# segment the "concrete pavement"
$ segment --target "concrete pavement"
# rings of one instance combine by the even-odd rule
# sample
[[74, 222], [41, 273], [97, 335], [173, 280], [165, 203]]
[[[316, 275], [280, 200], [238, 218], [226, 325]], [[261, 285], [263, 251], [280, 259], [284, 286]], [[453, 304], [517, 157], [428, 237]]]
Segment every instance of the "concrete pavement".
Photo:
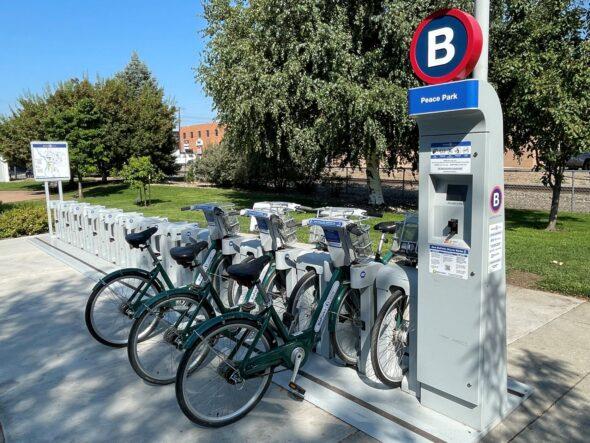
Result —
[[[213, 430], [193, 426], [180, 411], [176, 403], [173, 386], [161, 387], [147, 385], [138, 378], [129, 366], [125, 351], [107, 348], [95, 342], [86, 331], [83, 316], [86, 299], [94, 282], [36, 247], [27, 239], [0, 240], [0, 421], [8, 442], [27, 441], [340, 441], [352, 442], [372, 440], [367, 435], [307, 402], [292, 401], [279, 386], [273, 385], [259, 406], [243, 420], [225, 428]], [[536, 388], [534, 394], [486, 438], [490, 441], [588, 440], [590, 393], [590, 305], [578, 299], [519, 288], [510, 287], [508, 302], [509, 375]]]

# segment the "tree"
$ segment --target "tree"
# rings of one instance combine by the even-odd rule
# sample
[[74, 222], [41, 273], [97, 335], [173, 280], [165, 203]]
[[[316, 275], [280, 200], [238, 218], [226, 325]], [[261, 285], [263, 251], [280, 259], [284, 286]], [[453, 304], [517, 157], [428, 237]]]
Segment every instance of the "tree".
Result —
[[130, 157], [147, 155], [158, 168], [169, 174], [176, 172], [176, 167], [172, 153], [177, 147], [173, 132], [175, 121], [175, 108], [168, 100], [147, 68], [134, 53], [127, 67], [113, 78], [91, 82], [87, 79], [72, 79], [61, 83], [39, 95], [28, 94], [18, 99], [18, 103], [7, 116], [0, 116], [0, 153], [12, 164], [23, 165], [31, 163], [29, 144], [31, 140], [67, 140], [70, 145], [70, 161], [72, 168], [72, 181], [78, 177], [80, 197], [82, 195], [81, 180], [85, 175], [99, 173], [105, 182], [110, 172], [120, 170]]
[[503, 107], [507, 147], [518, 154], [531, 153], [535, 155], [538, 170], [543, 172], [543, 183], [552, 189], [552, 199], [547, 230], [555, 230], [566, 161], [571, 157], [590, 149], [590, 73], [590, 43], [588, 39], [588, 25], [589, 11], [588, 4], [574, 0], [511, 0], [497, 3], [491, 32], [491, 80], [496, 84]]
[[47, 114], [43, 122], [45, 138], [51, 140], [63, 140], [68, 141], [70, 165], [72, 176], [78, 180], [78, 197], [83, 199], [82, 182], [84, 177], [97, 171], [96, 165], [101, 158], [104, 151], [102, 140], [104, 131], [101, 115], [96, 104], [96, 88], [87, 79], [79, 80], [74, 79], [58, 85], [54, 92], [47, 99]]
[[126, 183], [130, 185], [131, 188], [138, 190], [138, 202], [146, 207], [150, 204], [151, 196], [151, 184], [162, 180], [164, 176], [152, 162], [148, 156], [144, 156], [142, 157], [131, 157], [127, 163], [123, 167], [120, 174]]
[[[138, 55], [134, 52], [129, 63], [112, 81], [113, 83], [120, 82], [119, 85], [113, 84], [108, 85], [112, 92], [118, 94], [124, 92], [124, 106], [120, 107], [115, 123], [124, 132], [129, 132], [124, 144], [125, 148], [124, 159], [130, 156], [149, 156], [152, 162], [161, 170], [167, 174], [175, 173], [178, 169], [172, 154], [178, 147], [173, 132], [176, 122], [176, 109], [171, 102], [165, 99], [164, 92], [145, 64], [139, 59]], [[123, 90], [117, 90], [118, 86]]]
[[328, 161], [336, 160], [356, 166], [366, 159], [371, 204], [383, 204], [378, 168], [383, 158], [391, 169], [401, 157], [416, 164], [417, 129], [407, 114], [407, 88], [419, 84], [411, 72], [408, 56], [409, 44], [415, 25], [430, 12], [445, 5], [439, 1], [349, 0], [303, 0], [296, 2], [265, 0], [255, 2], [224, 0], [210, 0], [205, 6], [207, 51], [197, 75], [215, 104], [220, 122], [227, 127], [224, 138], [232, 149], [260, 156], [270, 171], [285, 179], [312, 181], [321, 173]]
[[131, 59], [123, 70], [115, 75], [115, 79], [121, 81], [126, 87], [129, 93], [135, 96], [138, 96], [144, 88], [158, 89], [158, 83], [145, 63], [141, 61], [137, 52], [133, 51], [131, 55]]
[[0, 116], [0, 153], [9, 164], [23, 166], [31, 165], [30, 140], [44, 140], [44, 124], [43, 122], [47, 112], [46, 99], [45, 95], [36, 95], [28, 94], [19, 98], [17, 104], [10, 112], [8, 116]]

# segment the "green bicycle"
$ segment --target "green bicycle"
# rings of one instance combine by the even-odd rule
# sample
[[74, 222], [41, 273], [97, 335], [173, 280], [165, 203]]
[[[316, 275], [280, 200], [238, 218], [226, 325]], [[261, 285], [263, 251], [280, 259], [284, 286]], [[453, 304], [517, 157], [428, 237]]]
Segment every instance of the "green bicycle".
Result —
[[[220, 313], [225, 314], [237, 310], [235, 306], [247, 301], [257, 301], [255, 293], [251, 300], [239, 284], [229, 278], [222, 294], [212, 282], [221, 276], [207, 272], [207, 260], [204, 265], [195, 260], [204, 246], [198, 243], [182, 248], [175, 248], [170, 254], [178, 264], [197, 270], [196, 279], [192, 285], [162, 292], [145, 304], [134, 316], [135, 320], [129, 334], [128, 345], [128, 355], [131, 366], [139, 376], [150, 383], [159, 384], [168, 384], [174, 381], [177, 368], [184, 350], [184, 343], [198, 325]], [[294, 229], [288, 218], [280, 217], [276, 211], [255, 211], [245, 210], [244, 215], [256, 217], [262, 246], [269, 260], [263, 272], [262, 285], [265, 291], [271, 293], [276, 308], [280, 310], [284, 304], [286, 286], [281, 283], [281, 271], [276, 269], [274, 254], [276, 250], [287, 246], [294, 234]], [[201, 205], [197, 205], [192, 208], [209, 212], [208, 220], [213, 220], [210, 226], [214, 236], [217, 225], [226, 226], [221, 211]], [[222, 260], [223, 256], [217, 256], [212, 259], [214, 269], [218, 260]], [[213, 245], [206, 256], [208, 260], [216, 250]], [[251, 262], [254, 257], [247, 257], [243, 264]], [[220, 219], [214, 223], [216, 217]]]
[[[162, 291], [147, 301], [132, 314], [133, 324], [128, 333], [128, 356], [131, 366], [139, 376], [150, 383], [159, 384], [173, 383], [181, 353], [183, 340], [193, 327], [206, 319], [216, 316], [216, 312], [225, 313], [233, 306], [233, 301], [228, 296], [229, 281], [224, 270], [231, 264], [233, 255], [224, 251], [233, 250], [227, 246], [235, 242], [239, 231], [238, 214], [231, 204], [206, 203], [182, 208], [182, 210], [199, 210], [203, 212], [208, 223], [210, 244], [209, 248], [206, 242], [196, 242], [184, 247], [171, 248], [170, 255], [178, 264], [195, 272], [195, 278], [192, 284]], [[206, 248], [205, 258], [202, 263], [197, 259]]]
[[151, 238], [157, 231], [158, 227], [151, 227], [143, 231], [126, 235], [125, 239], [132, 248], [146, 249], [153, 261], [153, 268], [150, 272], [139, 268], [126, 268], [117, 270], [100, 279], [93, 289], [88, 299], [85, 310], [85, 323], [91, 335], [99, 342], [108, 346], [118, 348], [126, 346], [130, 323], [130, 318], [138, 307], [147, 300], [153, 297], [166, 288], [172, 288], [173, 284], [161, 263], [157, 255], [151, 247]]
[[[94, 287], [87, 301], [85, 312], [85, 322], [90, 333], [98, 342], [111, 347], [120, 348], [127, 346], [130, 329], [137, 312], [146, 302], [165, 290], [173, 290], [174, 286], [159, 258], [151, 246], [151, 238], [158, 231], [156, 226], [140, 232], [126, 235], [126, 240], [130, 247], [147, 250], [153, 262], [153, 269], [149, 271], [138, 268], [126, 268], [117, 270], [103, 277]], [[218, 293], [226, 294], [228, 282], [224, 276], [225, 270], [231, 263], [231, 256], [222, 254], [222, 239], [235, 235], [240, 228], [235, 214], [228, 205], [205, 204], [207, 205], [195, 205], [195, 209], [202, 209], [208, 221], [211, 246], [204, 265], [210, 274], [215, 276], [213, 283]]]
[[337, 264], [330, 281], [322, 293], [317, 306], [303, 328], [295, 330], [284, 325], [274, 306], [271, 294], [265, 291], [260, 282], [260, 274], [271, 259], [265, 255], [244, 264], [231, 265], [227, 270], [229, 276], [248, 288], [248, 294], [256, 292], [261, 294], [264, 301], [260, 311], [253, 315], [254, 303], [246, 302], [239, 310], [216, 317], [199, 325], [185, 343], [186, 351], [181, 360], [176, 377], [176, 398], [183, 412], [191, 421], [204, 426], [213, 427], [224, 426], [240, 419], [256, 406], [266, 391], [272, 379], [275, 367], [282, 365], [294, 371], [289, 386], [294, 395], [303, 396], [306, 391], [295, 383], [299, 369], [306, 361], [320, 337], [323, 324], [328, 317], [334, 317], [340, 310], [340, 306], [348, 288], [346, 266], [359, 258], [357, 253], [366, 249], [368, 242], [368, 228], [346, 220], [312, 219], [308, 224], [322, 227], [329, 247], [340, 250], [341, 267]]

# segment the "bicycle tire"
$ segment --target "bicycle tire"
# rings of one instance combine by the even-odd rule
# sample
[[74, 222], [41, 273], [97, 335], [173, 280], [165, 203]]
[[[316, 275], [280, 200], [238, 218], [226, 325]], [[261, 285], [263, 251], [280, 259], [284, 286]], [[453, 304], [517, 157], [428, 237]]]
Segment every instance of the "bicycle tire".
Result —
[[[409, 334], [405, 331], [400, 331], [402, 334], [395, 334], [394, 340], [403, 340], [402, 347], [386, 357], [390, 361], [384, 361], [380, 348], [381, 339], [386, 330], [383, 326], [387, 318], [389, 322], [388, 315], [394, 308], [399, 310], [401, 307], [402, 319], [409, 308], [407, 296], [400, 290], [395, 290], [382, 307], [379, 312], [371, 332], [371, 361], [376, 377], [384, 384], [389, 387], [396, 388], [400, 386], [402, 381], [404, 370], [402, 360], [409, 341]], [[392, 370], [395, 370], [395, 375], [391, 374]], [[390, 369], [385, 369], [387, 365]], [[398, 330], [397, 324], [395, 329]]]
[[[287, 309], [292, 319], [292, 323], [290, 327], [290, 332], [292, 333], [306, 329], [310, 326], [309, 322], [313, 313], [317, 307], [317, 303], [320, 297], [319, 290], [319, 276], [315, 271], [310, 270], [297, 282], [292, 291]], [[314, 307], [312, 301], [310, 308], [305, 310], [305, 312], [300, 312], [301, 308], [299, 304], [303, 295], [309, 289], [312, 284], [315, 288], [313, 296], [315, 303]]]
[[[216, 345], [220, 343], [220, 339], [215, 336], [225, 330], [238, 332], [244, 328], [254, 331], [259, 331], [260, 327], [256, 321], [245, 319], [231, 319], [218, 324], [203, 332], [194, 344], [184, 354], [179, 366], [176, 378], [176, 385], [175, 390], [178, 403], [185, 416], [198, 425], [209, 427], [219, 427], [231, 424], [248, 414], [259, 402], [267, 391], [273, 376], [274, 367], [270, 367], [262, 376], [266, 378], [250, 400], [236, 413], [227, 418], [219, 418], [219, 414], [215, 414], [215, 420], [198, 413], [185, 395], [185, 388], [187, 384], [187, 375], [194, 376], [204, 368], [202, 359], [196, 364], [190, 361], [194, 353], [200, 351], [201, 344], [206, 343], [202, 346], [210, 346], [205, 342], [210, 341]], [[264, 339], [261, 343], [266, 343], [266, 352], [276, 346], [274, 338], [267, 329], [263, 335]], [[232, 365], [226, 364], [224, 370], [221, 363], [212, 374], [222, 379]], [[196, 395], [198, 405], [202, 408], [216, 403], [200, 395]], [[206, 380], [202, 383], [209, 387], [213, 385], [213, 381]], [[222, 381], [231, 386], [230, 377], [226, 375], [227, 379]], [[236, 395], [230, 393], [227, 397], [235, 400]], [[218, 356], [217, 352], [208, 352], [209, 355], [214, 354]], [[227, 360], [222, 361], [224, 365]], [[191, 392], [196, 392], [193, 388]]]
[[[355, 367], [358, 363], [358, 353], [360, 349], [360, 332], [354, 324], [360, 320], [360, 294], [358, 290], [347, 287], [344, 295], [334, 315], [334, 326], [330, 328], [330, 338], [333, 349], [335, 353], [345, 365]], [[354, 311], [351, 316], [349, 312], [343, 311], [343, 308]]]
[[[127, 341], [113, 341], [103, 336], [95, 325], [93, 319], [93, 312], [98, 298], [108, 286], [122, 279], [128, 278], [132, 278], [149, 282], [150, 276], [148, 272], [138, 269], [129, 269], [124, 272], [120, 271], [116, 271], [106, 276], [97, 283], [93, 289], [87, 301], [85, 309], [85, 322], [88, 330], [92, 337], [102, 344], [110, 347], [121, 348], [127, 346]], [[154, 295], [165, 290], [162, 284], [157, 278], [152, 283], [155, 293]], [[124, 315], [122, 312], [113, 310], [113, 315]], [[129, 319], [129, 328], [131, 325], [131, 319]], [[125, 337], [129, 336], [127, 331]]]
[[[201, 303], [201, 308], [206, 315], [205, 321], [215, 317], [215, 311], [209, 302], [200, 295], [189, 292], [176, 294], [168, 298], [161, 300], [147, 309], [134, 321], [129, 334], [127, 352], [130, 364], [139, 377], [150, 383], [160, 385], [172, 384], [175, 380], [177, 364], [173, 371], [173, 375], [163, 375], [157, 378], [153, 370], [149, 372], [141, 360], [146, 360], [145, 353], [140, 359], [139, 347], [141, 343], [145, 344], [146, 339], [139, 336], [143, 333], [140, 329], [147, 316], [153, 314], [153, 310], [162, 309], [163, 305], [170, 304], [179, 300], [191, 301], [195, 304]], [[174, 349], [181, 355], [182, 351], [178, 349], [172, 344], [165, 342], [164, 337], [156, 343], [166, 343], [165, 346], [157, 349], [152, 348], [152, 355], [157, 352]], [[170, 360], [165, 359], [170, 362], [174, 361], [171, 353]], [[149, 334], [152, 335], [153, 327]], [[167, 334], [165, 330], [162, 335]]]

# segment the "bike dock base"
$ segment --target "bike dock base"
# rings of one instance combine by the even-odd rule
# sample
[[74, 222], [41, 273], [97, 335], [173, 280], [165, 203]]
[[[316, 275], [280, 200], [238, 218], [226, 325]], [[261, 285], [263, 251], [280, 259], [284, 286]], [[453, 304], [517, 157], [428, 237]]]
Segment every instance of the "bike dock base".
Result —
[[[313, 353], [299, 372], [297, 383], [306, 390], [305, 399], [320, 408], [373, 437], [381, 441], [475, 442], [483, 438], [487, 432], [500, 422], [494, 423], [482, 431], [478, 431], [421, 405], [417, 398], [399, 389], [391, 389], [378, 382], [358, 373], [355, 369], [339, 365], [337, 361], [327, 359]], [[508, 378], [508, 406], [503, 417], [506, 417], [531, 395], [532, 389], [526, 385]], [[286, 389], [292, 372], [286, 371], [275, 374], [273, 381]]]

